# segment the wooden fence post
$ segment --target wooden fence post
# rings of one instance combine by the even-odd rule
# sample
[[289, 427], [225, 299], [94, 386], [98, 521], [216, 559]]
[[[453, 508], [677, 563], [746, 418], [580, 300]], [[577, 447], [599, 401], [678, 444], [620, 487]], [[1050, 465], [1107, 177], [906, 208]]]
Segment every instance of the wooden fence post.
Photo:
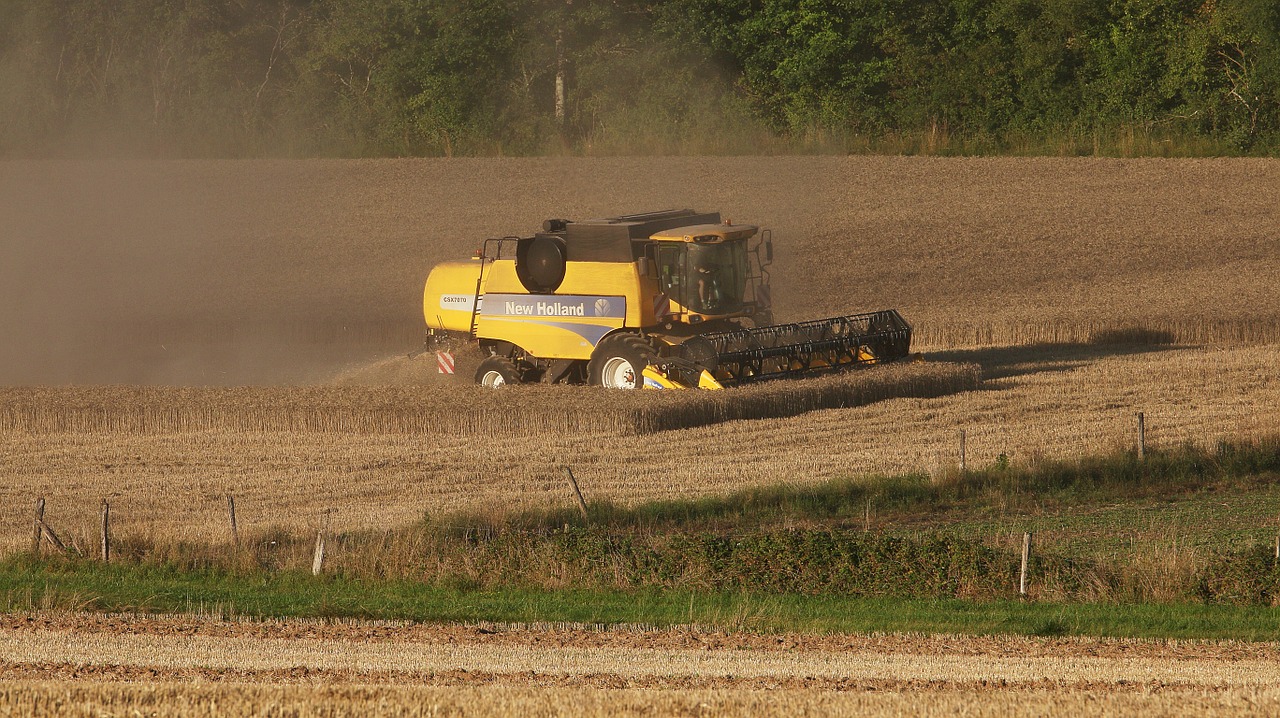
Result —
[[108, 501], [104, 498], [102, 502], [101, 529], [101, 555], [104, 563], [109, 563], [110, 559], [110, 543], [109, 522], [110, 506]]
[[579, 507], [585, 521], [589, 521], [588, 511], [584, 498], [574, 475], [570, 467], [566, 465], [563, 467], [567, 473], [571, 486], [573, 490]]
[[959, 432], [959, 460], [961, 473], [962, 472], [966, 471], [966, 431], [962, 428]]
[[35, 508], [34, 521], [34, 532], [31, 547], [32, 555], [39, 556], [41, 547], [41, 542], [45, 509], [45, 499], [41, 497], [37, 499]]
[[1143, 412], [1138, 412], [1137, 415], [1138, 440], [1137, 445], [1137, 454], [1140, 461], [1145, 461], [1145, 416]]
[[1020, 582], [1020, 589], [1019, 591], [1021, 596], [1026, 596], [1027, 592], [1027, 577], [1031, 546], [1032, 536], [1031, 531], [1024, 534], [1021, 559]]
[[318, 531], [313, 562], [313, 575], [319, 576], [322, 571], [325, 551], [325, 543], [324, 530]]
[[318, 531], [313, 562], [313, 575], [318, 575], [322, 572], [326, 546], [326, 534], [330, 526], [331, 515], [337, 510], [332, 508], [324, 508], [321, 513], [323, 517], [321, 527]]
[[[48, 524], [42, 522], [43, 536], [58, 549], [63, 552], [68, 551], [66, 546]], [[77, 545], [73, 542], [73, 546], [78, 553], [83, 554], [79, 549]]]
[[[45, 502], [44, 498], [39, 498], [36, 503], [32, 549], [33, 554], [38, 556], [41, 548], [41, 539], [46, 540], [59, 550], [64, 552], [68, 550], [66, 546], [48, 524], [44, 521], [45, 507]], [[76, 546], [76, 552], [83, 554]]]
[[230, 520], [230, 527], [234, 546], [238, 548], [239, 544], [239, 540], [234, 497], [231, 493], [227, 495]]

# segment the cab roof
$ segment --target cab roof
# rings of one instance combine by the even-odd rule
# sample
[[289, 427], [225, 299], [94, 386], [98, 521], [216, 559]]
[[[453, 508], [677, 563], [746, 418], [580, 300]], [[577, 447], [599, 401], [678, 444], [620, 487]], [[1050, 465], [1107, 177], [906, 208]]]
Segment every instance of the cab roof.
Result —
[[[750, 225], [732, 226], [723, 222], [719, 213], [701, 213], [691, 209], [670, 209], [660, 211], [576, 221], [557, 219], [544, 222], [545, 234], [563, 238], [566, 246], [566, 258], [570, 261], [631, 262], [643, 255], [645, 243], [657, 239], [672, 241], [684, 241], [685, 236], [714, 236], [723, 242], [726, 230], [741, 231]], [[750, 227], [751, 234], [756, 230]]]
[[676, 227], [657, 232], [650, 239], [661, 241], [673, 241], [716, 242], [747, 238], [753, 236], [759, 229], [753, 225], [741, 225], [725, 223], [708, 223]]

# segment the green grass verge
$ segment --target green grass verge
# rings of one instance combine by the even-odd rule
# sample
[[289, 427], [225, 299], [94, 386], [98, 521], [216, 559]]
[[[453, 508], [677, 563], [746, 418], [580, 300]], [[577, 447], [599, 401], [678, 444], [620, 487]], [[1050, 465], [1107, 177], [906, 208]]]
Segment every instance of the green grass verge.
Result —
[[[990, 525], [1014, 517], [1031, 518], [1125, 505], [1151, 505], [1194, 498], [1206, 492], [1254, 492], [1280, 488], [1280, 437], [1257, 442], [1220, 443], [1211, 450], [1190, 445], [1150, 450], [1142, 460], [1131, 450], [1065, 460], [1041, 459], [1016, 464], [1003, 457], [992, 465], [933, 477], [923, 474], [853, 477], [822, 482], [757, 486], [726, 494], [623, 506], [603, 500], [589, 504], [590, 524], [597, 528], [702, 531], [737, 530], [784, 525], [797, 525], [860, 528], [873, 516], [876, 524], [933, 531], [961, 522]], [[583, 523], [574, 507], [556, 509], [439, 517], [446, 523], [499, 531], [504, 529], [545, 530]], [[1205, 518], [1251, 523], [1247, 528], [1273, 529], [1272, 505], [1249, 507], [1247, 514], [1214, 512], [1210, 501], [1204, 504]]]
[[[1063, 555], [1092, 559], [1117, 559], [1155, 547], [1209, 550], [1223, 552], [1244, 550], [1257, 545], [1271, 545], [1280, 529], [1280, 484], [1243, 485], [1223, 482], [1194, 492], [1119, 502], [1082, 502], [1050, 511], [1033, 509], [1005, 515], [985, 515], [955, 511], [912, 523], [913, 527], [925, 526], [929, 532], [974, 540], [1007, 535], [1014, 544], [1024, 530], [1036, 533], [1038, 546], [1050, 546]], [[899, 535], [912, 535], [911, 531], [898, 531]]]
[[51, 609], [262, 617], [351, 618], [437, 622], [475, 622], [637, 624], [660, 627], [690, 623], [729, 630], [806, 633], [897, 632], [1192, 639], [1280, 640], [1280, 610], [1261, 607], [1179, 604], [1118, 605], [877, 599], [817, 596], [641, 591], [545, 591], [514, 589], [470, 591], [398, 581], [363, 581], [290, 572], [249, 575], [86, 563], [57, 565], [21, 559], [0, 562], [0, 591], [8, 611]]

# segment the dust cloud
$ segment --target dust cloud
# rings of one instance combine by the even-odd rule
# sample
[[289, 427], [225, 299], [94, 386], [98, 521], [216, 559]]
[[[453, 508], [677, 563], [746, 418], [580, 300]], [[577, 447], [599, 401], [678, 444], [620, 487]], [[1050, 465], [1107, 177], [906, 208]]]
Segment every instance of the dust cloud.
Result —
[[697, 203], [682, 195], [681, 181], [660, 188], [627, 161], [475, 160], [268, 161], [141, 161], [129, 160], [0, 162], [0, 302], [0, 384], [112, 384], [233, 385], [339, 383], [413, 383], [433, 381], [434, 363], [403, 358], [422, 342], [421, 297], [423, 279], [437, 261], [467, 257], [487, 237], [533, 232], [547, 216], [594, 216]]
[[413, 298], [417, 289], [406, 274], [400, 286], [368, 287], [353, 275], [356, 238], [304, 218], [315, 208], [291, 201], [288, 179], [221, 162], [17, 162], [0, 164], [0, 298], [0, 331], [7, 338], [0, 348], [0, 384], [100, 383], [214, 385], [309, 382], [342, 365], [367, 359], [379, 352], [407, 350], [418, 334]]

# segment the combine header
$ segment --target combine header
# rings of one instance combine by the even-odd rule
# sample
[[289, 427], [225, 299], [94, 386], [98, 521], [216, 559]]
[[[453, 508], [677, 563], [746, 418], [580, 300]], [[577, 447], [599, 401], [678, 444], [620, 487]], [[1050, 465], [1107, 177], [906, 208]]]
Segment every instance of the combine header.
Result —
[[773, 325], [709, 333], [690, 338], [678, 346], [677, 350], [700, 357], [695, 361], [715, 371], [721, 385], [740, 384], [787, 375], [806, 374], [903, 357], [909, 353], [911, 328], [895, 310], [886, 310], [867, 314], [844, 316], [792, 324]]
[[617, 388], [718, 388], [789, 376], [803, 376], [903, 358], [909, 354], [911, 328], [894, 309], [787, 324], [772, 324], [768, 267], [774, 257], [768, 231], [723, 221], [718, 213], [702, 214], [685, 209], [582, 221], [548, 220], [534, 236], [489, 239], [471, 262], [446, 262], [431, 270], [424, 291], [424, 314], [428, 327], [427, 350], [446, 351], [460, 341], [477, 342], [485, 355], [475, 380], [485, 386], [535, 382], [588, 383]]

